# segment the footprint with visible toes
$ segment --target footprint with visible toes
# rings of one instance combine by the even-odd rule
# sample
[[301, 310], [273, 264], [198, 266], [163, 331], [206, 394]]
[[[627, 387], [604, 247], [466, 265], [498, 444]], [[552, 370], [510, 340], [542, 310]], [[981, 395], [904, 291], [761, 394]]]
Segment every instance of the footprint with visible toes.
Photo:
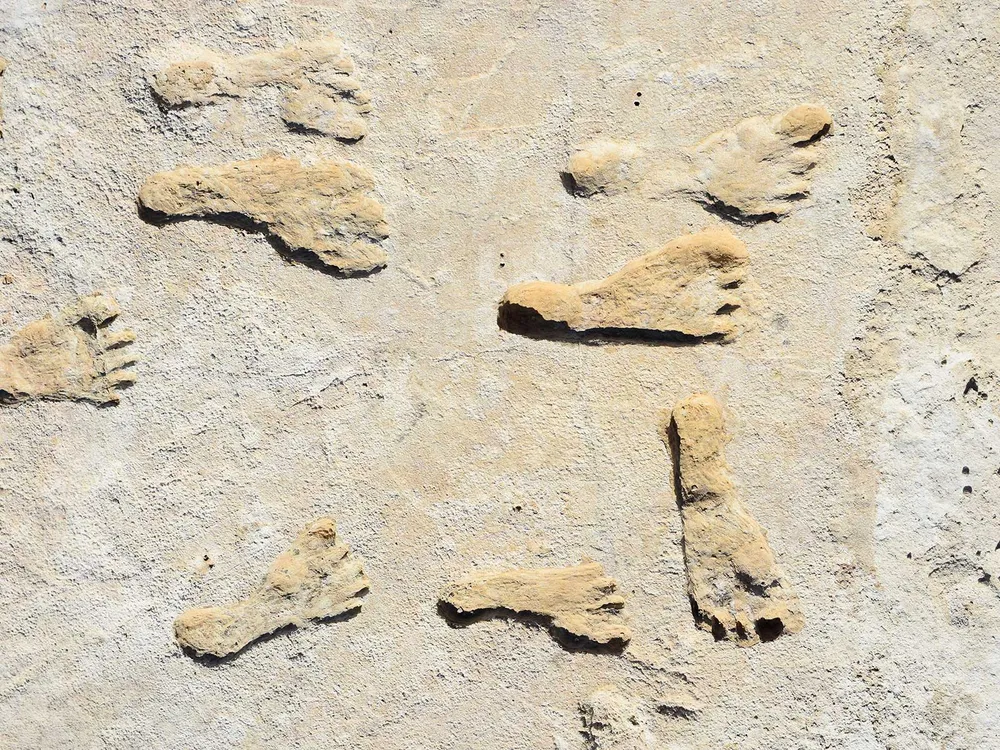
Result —
[[811, 190], [808, 174], [817, 166], [819, 154], [818, 141], [830, 132], [832, 118], [823, 106], [803, 103], [771, 118], [755, 117], [742, 121], [734, 127], [709, 136], [685, 155], [686, 163], [681, 171], [669, 170], [653, 175], [642, 188], [647, 196], [656, 198], [678, 193], [689, 195], [729, 220], [748, 224], [768, 220], [779, 220], [806, 202]]
[[120, 314], [119, 306], [113, 297], [104, 293], [97, 292], [80, 298], [54, 315], [50, 314], [26, 326], [15, 334], [8, 343], [0, 348], [0, 403], [13, 404], [36, 399], [86, 401], [101, 405], [119, 403], [118, 390], [135, 382], [135, 375], [127, 368], [136, 362], [136, 356], [123, 349], [135, 341], [135, 333], [130, 330], [111, 331], [107, 328]]
[[662, 248], [630, 261], [618, 272], [604, 279], [568, 285], [541, 281], [522, 283], [509, 288], [500, 304], [498, 324], [506, 330], [536, 338], [654, 340], [676, 341], [689, 343], [732, 340], [745, 326], [744, 304], [738, 290], [746, 276], [749, 259], [744, 243], [724, 230], [708, 230], [675, 239]]

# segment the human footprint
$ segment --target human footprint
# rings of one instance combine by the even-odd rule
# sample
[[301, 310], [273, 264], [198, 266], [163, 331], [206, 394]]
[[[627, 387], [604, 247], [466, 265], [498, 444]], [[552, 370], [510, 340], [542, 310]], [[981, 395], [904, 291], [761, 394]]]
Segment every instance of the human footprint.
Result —
[[267, 52], [235, 57], [206, 52], [198, 59], [175, 63], [152, 75], [150, 83], [159, 98], [169, 106], [201, 105], [244, 96], [251, 88], [274, 85], [283, 91], [282, 117], [287, 124], [327, 134], [343, 140], [354, 141], [364, 137], [368, 131], [363, 115], [371, 111], [371, 98], [352, 75], [355, 66], [339, 39], [331, 36]]
[[239, 215], [264, 226], [291, 250], [311, 253], [325, 266], [345, 274], [368, 273], [386, 265], [386, 253], [378, 243], [389, 236], [382, 205], [368, 194], [374, 187], [374, 179], [366, 169], [347, 161], [324, 161], [311, 166], [302, 166], [298, 161], [270, 154], [261, 159], [210, 166], [184, 167], [152, 175], [141, 187], [138, 198], [140, 206], [148, 212], [168, 217], [199, 217]]
[[175, 619], [174, 628], [178, 644], [198, 655], [208, 654], [221, 657], [238, 652], [258, 638], [287, 626], [304, 626], [310, 621], [330, 618], [361, 608], [362, 600], [358, 597], [370, 587], [360, 562], [350, 556], [349, 546], [337, 542], [335, 522], [329, 518], [321, 518], [305, 526], [290, 549], [279, 555], [258, 587], [248, 598], [223, 606], [188, 609]]
[[629, 262], [618, 272], [602, 280], [567, 285], [540, 281], [522, 283], [509, 288], [500, 303], [498, 322], [503, 329], [530, 336], [548, 338], [613, 338], [694, 340], [730, 340], [741, 330], [743, 303], [737, 291], [746, 274], [749, 258], [744, 244], [727, 231], [706, 230], [673, 240], [664, 247]]
[[609, 684], [600, 687], [587, 696], [579, 705], [584, 728], [582, 732], [587, 750], [656, 750], [660, 746], [652, 730], [652, 719], [639, 700], [623, 692], [613, 685]]
[[135, 375], [125, 368], [135, 363], [137, 357], [121, 350], [136, 339], [132, 330], [110, 331], [106, 328], [121, 313], [117, 303], [109, 294], [96, 292], [80, 298], [54, 315], [50, 314], [22, 328], [0, 350], [0, 403], [15, 404], [34, 399], [87, 401], [100, 405], [118, 403], [120, 399], [117, 390], [135, 382]]
[[781, 219], [803, 203], [810, 193], [811, 185], [807, 175], [817, 165], [818, 153], [817, 141], [829, 132], [833, 120], [825, 107], [813, 104], [801, 104], [771, 118], [755, 117], [744, 120], [732, 128], [711, 135], [687, 153], [682, 171], [668, 170], [653, 176], [644, 187], [644, 192], [652, 198], [678, 193], [686, 194], [733, 220], [746, 223]]
[[607, 140], [597, 140], [578, 146], [569, 157], [565, 174], [571, 178], [573, 192], [582, 196], [591, 196], [598, 193], [613, 194], [632, 186], [635, 181], [635, 161], [639, 154], [638, 148], [631, 144]]
[[774, 557], [764, 530], [752, 516], [736, 492], [723, 453], [724, 446], [729, 440], [720, 405], [708, 394], [695, 394], [680, 401], [663, 422], [661, 436], [672, 453], [675, 483], [683, 526], [683, 548], [688, 580], [688, 592], [696, 624], [714, 635], [717, 640], [731, 639], [742, 645], [751, 645], [801, 630], [804, 622], [797, 596]]
[[447, 587], [440, 596], [440, 602], [453, 619], [471, 616], [478, 612], [502, 610], [518, 613], [538, 615], [548, 619], [556, 633], [565, 632], [576, 638], [602, 645], [621, 646], [630, 640], [631, 634], [620, 613], [626, 601], [617, 592], [617, 581], [605, 576], [602, 566], [595, 562], [586, 562], [577, 566], [564, 568], [518, 569], [500, 572], [474, 575]]

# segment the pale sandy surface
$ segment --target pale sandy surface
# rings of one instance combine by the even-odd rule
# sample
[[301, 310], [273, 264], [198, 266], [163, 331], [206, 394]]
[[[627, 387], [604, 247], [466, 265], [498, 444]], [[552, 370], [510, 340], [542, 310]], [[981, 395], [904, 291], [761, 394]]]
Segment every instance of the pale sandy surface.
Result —
[[[679, 750], [992, 748], [1000, 741], [998, 547], [998, 273], [994, 197], [1000, 188], [1000, 108], [995, 77], [1000, 35], [996, 2], [776, 1], [310, 2], [0, 0], [4, 137], [0, 144], [0, 302], [0, 335], [97, 288], [114, 293], [139, 337], [138, 383], [116, 408], [45, 402], [0, 410], [0, 745], [4, 748], [181, 748], [546, 749], [582, 747], [577, 702], [608, 681], [647, 703], [661, 746]], [[805, 100], [825, 104], [836, 122], [813, 180], [815, 203], [778, 223], [730, 227], [750, 251], [757, 327], [727, 346], [586, 345], [528, 340], [497, 329], [496, 304], [509, 284], [536, 278], [567, 282], [602, 276], [680, 234], [723, 222], [687, 200], [648, 201], [633, 192], [585, 200], [567, 194], [558, 175], [574, 145], [600, 136], [633, 142], [655, 159], [751, 115], [776, 113]], [[138, 218], [134, 199], [145, 176], [174, 166], [255, 158], [270, 150], [305, 160], [345, 156], [373, 170], [392, 230], [387, 269], [364, 279], [338, 279], [281, 259], [264, 237], [197, 220], [156, 227]], [[656, 432], [660, 411], [695, 390], [712, 390], [728, 407], [734, 475], [803, 602], [805, 630], [749, 650], [719, 642], [693, 627], [668, 457]], [[332, 32], [343, 38], [374, 101], [369, 136], [356, 145], [290, 132], [280, 120], [275, 92], [259, 91], [244, 101], [164, 113], [151, 96], [145, 76], [201, 46], [241, 55]], [[331, 514], [364, 563], [373, 588], [357, 618], [280, 635], [212, 668], [183, 655], [172, 641], [171, 620], [186, 607], [241, 597], [307, 521]], [[567, 565], [596, 558], [626, 591], [633, 641], [623, 656], [566, 651], [544, 631], [502, 619], [453, 630], [436, 614], [437, 591], [475, 567]], [[680, 691], [702, 704], [689, 722], [655, 713], [660, 696]]]

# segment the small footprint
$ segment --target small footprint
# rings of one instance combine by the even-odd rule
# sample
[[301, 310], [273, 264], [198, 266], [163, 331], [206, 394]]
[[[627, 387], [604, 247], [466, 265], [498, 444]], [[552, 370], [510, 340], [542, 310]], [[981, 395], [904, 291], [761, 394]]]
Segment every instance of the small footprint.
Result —
[[651, 717], [640, 700], [623, 692], [614, 685], [608, 684], [595, 689], [579, 706], [583, 727], [582, 733], [587, 750], [656, 750], [661, 747], [652, 730], [654, 725]]
[[371, 97], [353, 76], [354, 64], [338, 38], [330, 36], [272, 51], [231, 58], [207, 51], [200, 59], [175, 63], [151, 75], [150, 85], [162, 102], [171, 107], [206, 104], [245, 96], [250, 89], [265, 86], [275, 86], [283, 91], [282, 117], [289, 126], [322, 133], [347, 141], [357, 141], [369, 132], [363, 115], [371, 112]]
[[626, 190], [635, 183], [634, 163], [639, 154], [639, 149], [632, 144], [606, 140], [597, 140], [577, 147], [569, 158], [564, 174], [570, 181], [569, 188], [577, 195], [588, 197], [598, 193], [613, 194]]
[[613, 339], [697, 341], [727, 341], [735, 337], [744, 326], [743, 302], [737, 291], [746, 275], [749, 258], [744, 244], [725, 230], [707, 230], [673, 240], [664, 247], [629, 262], [618, 272], [604, 279], [569, 285], [540, 281], [529, 282], [509, 287], [500, 304], [497, 323], [506, 330], [535, 338], [570, 339]]
[[237, 215], [263, 225], [293, 253], [303, 251], [315, 257], [322, 266], [346, 275], [368, 273], [386, 266], [386, 254], [379, 243], [389, 236], [382, 205], [368, 194], [374, 187], [374, 177], [365, 169], [348, 161], [324, 161], [311, 166], [302, 166], [298, 161], [270, 154], [261, 159], [212, 166], [182, 167], [150, 176], [140, 189], [138, 200], [148, 219], [199, 217], [217, 217], [221, 219]]
[[623, 646], [630, 640], [631, 634], [621, 613], [625, 600], [617, 591], [617, 581], [605, 576], [602, 565], [595, 562], [584, 562], [577, 566], [564, 568], [518, 569], [494, 573], [476, 574], [446, 588], [439, 597], [443, 613], [453, 621], [460, 623], [480, 613], [490, 614], [498, 610], [547, 618], [555, 635], [568, 634], [573, 639], [581, 639], [598, 645], [614, 647]]
[[734, 127], [710, 136], [685, 155], [682, 170], [669, 169], [652, 176], [641, 188], [647, 197], [660, 198], [678, 193], [688, 195], [731, 221], [750, 224], [768, 220], [779, 220], [806, 203], [811, 190], [808, 174], [817, 165], [819, 154], [817, 143], [831, 128], [832, 120], [826, 109], [816, 104], [801, 104], [771, 118], [755, 117], [742, 121]]
[[804, 620], [796, 593], [776, 560], [764, 530], [751, 514], [738, 494], [723, 454], [728, 438], [721, 406], [708, 394], [695, 394], [680, 401], [663, 421], [660, 437], [671, 452], [683, 530], [683, 546], [690, 602], [697, 626], [712, 633], [716, 640], [730, 639], [745, 647], [802, 630]]
[[81, 297], [54, 315], [48, 315], [22, 328], [0, 350], [0, 404], [15, 404], [36, 399], [56, 401], [68, 400], [89, 402], [100, 405], [113, 404], [121, 401], [117, 390], [135, 383], [135, 375], [126, 368], [136, 362], [136, 356], [121, 350], [135, 341], [135, 334], [132, 330], [110, 331], [106, 328], [119, 316], [120, 310], [114, 298], [104, 293], [97, 292]]
[[199, 656], [208, 655], [222, 657], [239, 652], [252, 642], [283, 627], [305, 625], [308, 621], [327, 619], [359, 609], [362, 604], [361, 595], [368, 590], [369, 582], [359, 561], [351, 557], [349, 546], [337, 542], [335, 522], [329, 518], [321, 518], [307, 525], [290, 549], [281, 554], [271, 566], [263, 581], [248, 598], [224, 606], [189, 609], [176, 618], [174, 625], [175, 636], [181, 646]]

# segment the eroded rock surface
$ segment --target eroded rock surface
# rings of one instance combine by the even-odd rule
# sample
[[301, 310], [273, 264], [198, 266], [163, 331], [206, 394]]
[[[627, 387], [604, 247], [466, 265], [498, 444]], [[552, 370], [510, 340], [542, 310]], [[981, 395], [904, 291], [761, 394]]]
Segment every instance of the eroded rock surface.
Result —
[[803, 103], [773, 117], [752, 117], [741, 122], [734, 127], [711, 135], [686, 154], [684, 168], [680, 171], [669, 170], [653, 176], [646, 188], [652, 197], [682, 193], [716, 209], [727, 218], [749, 223], [770, 219], [779, 220], [803, 204], [812, 190], [808, 173], [815, 168], [819, 156], [816, 142], [830, 131], [833, 119], [823, 106]]
[[577, 566], [561, 568], [521, 569], [492, 573], [476, 574], [446, 588], [439, 599], [459, 617], [499, 609], [549, 618], [552, 628], [599, 645], [623, 645], [630, 640], [631, 634], [621, 613], [626, 600], [617, 592], [617, 582], [604, 574], [602, 566], [595, 562], [586, 562]]
[[82, 297], [55, 314], [50, 314], [22, 328], [0, 350], [0, 403], [11, 404], [38, 399], [57, 401], [68, 400], [91, 402], [100, 405], [120, 402], [118, 389], [135, 383], [135, 376], [127, 367], [135, 363], [136, 357], [122, 350], [136, 339], [132, 330], [111, 331], [106, 328], [121, 314], [114, 297], [104, 293], [96, 292]]
[[3, 112], [2, 101], [3, 91], [2, 78], [8, 65], [7, 60], [0, 56], [0, 138], [3, 138]]
[[179, 645], [197, 654], [221, 657], [238, 652], [258, 638], [290, 625], [301, 627], [310, 621], [333, 617], [361, 608], [360, 595], [368, 589], [369, 583], [358, 560], [352, 557], [348, 546], [338, 542], [335, 522], [329, 518], [321, 518], [307, 525], [290, 548], [277, 558], [256, 590], [247, 598], [227, 605], [190, 609], [178, 616], [173, 626]]
[[630, 186], [634, 181], [632, 170], [638, 150], [634, 145], [606, 140], [598, 140], [577, 147], [569, 158], [566, 171], [572, 178], [574, 192], [582, 196], [589, 196], [599, 193], [616, 193]]
[[680, 401], [663, 424], [662, 437], [672, 452], [676, 487], [683, 525], [683, 542], [689, 594], [696, 623], [719, 639], [732, 639], [744, 646], [802, 630], [804, 623], [797, 596], [775, 559], [764, 531], [737, 495], [723, 451], [729, 439], [720, 405], [711, 395], [695, 394]]
[[706, 340], [729, 340], [737, 335], [745, 323], [742, 299], [737, 291], [746, 274], [749, 258], [744, 243], [726, 231], [708, 230], [675, 239], [661, 249], [632, 260], [616, 273], [604, 279], [568, 285], [539, 281], [518, 284], [508, 289], [500, 304], [498, 323], [505, 329], [528, 335], [554, 338], [574, 333], [592, 337], [627, 338], [664, 338]]
[[639, 701], [626, 695], [613, 685], [606, 685], [596, 690], [579, 704], [584, 727], [583, 732], [586, 750], [658, 750], [660, 746], [650, 727], [651, 720]]
[[161, 100], [171, 106], [200, 105], [243, 96], [251, 89], [264, 86], [277, 86], [283, 91], [282, 118], [290, 125], [327, 134], [344, 140], [355, 141], [365, 136], [368, 131], [363, 115], [371, 111], [371, 98], [354, 77], [354, 64], [338, 38], [330, 36], [272, 51], [231, 58], [208, 51], [199, 58], [172, 64], [151, 76], [151, 85]]
[[374, 187], [374, 179], [367, 169], [346, 161], [324, 161], [308, 167], [293, 159], [270, 155], [260, 159], [209, 166], [183, 167], [153, 175], [142, 186], [138, 199], [142, 209], [169, 217], [204, 217], [238, 215], [263, 225], [291, 250], [311, 253], [325, 266], [346, 274], [371, 272], [386, 265], [386, 255], [379, 243], [389, 236], [382, 205], [368, 194]]

